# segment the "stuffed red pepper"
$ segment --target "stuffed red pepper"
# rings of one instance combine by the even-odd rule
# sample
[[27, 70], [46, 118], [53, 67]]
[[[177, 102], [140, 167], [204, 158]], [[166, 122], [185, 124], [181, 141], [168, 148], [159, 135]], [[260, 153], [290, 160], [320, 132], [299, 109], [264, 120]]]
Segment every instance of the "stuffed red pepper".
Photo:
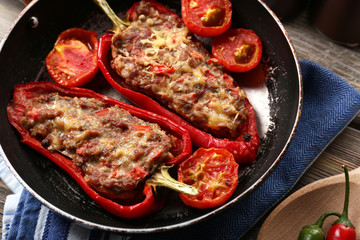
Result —
[[182, 128], [163, 117], [96, 93], [87, 89], [69, 88], [48, 82], [36, 82], [16, 86], [13, 97], [7, 108], [9, 121], [20, 132], [23, 142], [43, 154], [73, 177], [91, 198], [102, 207], [116, 215], [127, 218], [136, 218], [158, 210], [162, 202], [156, 201], [151, 186], [146, 184], [146, 180], [153, 174], [160, 164], [177, 164], [189, 156], [192, 150], [189, 134]]
[[254, 110], [248, 100], [246, 94], [224, 70], [195, 37], [189, 31], [177, 15], [155, 1], [149, 0], [136, 3], [128, 12], [129, 26], [123, 28], [114, 34], [108, 34], [101, 37], [99, 45], [98, 58], [100, 68], [107, 80], [123, 95], [131, 101], [143, 108], [165, 116], [188, 130], [195, 145], [206, 148], [214, 147], [227, 149], [233, 154], [237, 162], [248, 163], [255, 160], [259, 143]]

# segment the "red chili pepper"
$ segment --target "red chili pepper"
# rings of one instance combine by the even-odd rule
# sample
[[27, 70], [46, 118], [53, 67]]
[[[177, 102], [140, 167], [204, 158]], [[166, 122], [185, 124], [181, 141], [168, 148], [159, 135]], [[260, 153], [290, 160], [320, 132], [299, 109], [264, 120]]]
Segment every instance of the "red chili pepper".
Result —
[[[162, 106], [151, 98], [141, 93], [133, 91], [126, 85], [124, 81], [110, 66], [111, 54], [112, 34], [106, 34], [100, 38], [98, 54], [98, 64], [100, 69], [108, 82], [120, 93], [128, 99], [140, 107], [164, 116], [186, 129], [190, 133], [192, 141], [196, 146], [206, 148], [222, 148], [227, 150], [233, 154], [238, 163], [250, 163], [255, 161], [259, 143], [259, 138], [256, 126], [255, 112], [247, 99], [245, 101], [245, 107], [247, 110], [246, 122], [243, 124], [238, 137], [234, 140], [224, 139], [217, 138], [195, 127], [174, 113]], [[161, 9], [158, 11], [174, 14], [172, 11], [166, 9], [163, 5], [159, 4], [154, 1], [148, 1], [157, 9]], [[129, 19], [131, 20], [134, 16], [134, 5], [128, 12]]]
[[331, 227], [327, 235], [326, 240], [356, 240], [356, 232], [354, 227], [348, 217], [349, 194], [350, 193], [349, 178], [348, 170], [347, 170], [346, 166], [342, 166], [344, 170], [345, 174], [346, 185], [345, 186], [345, 198], [344, 203], [343, 212], [339, 219], [336, 220]]
[[[73, 162], [68, 158], [61, 154], [55, 151], [50, 151], [43, 147], [39, 141], [30, 135], [29, 131], [20, 123], [22, 117], [24, 116], [26, 107], [31, 99], [38, 95], [53, 92], [57, 92], [63, 95], [73, 97], [88, 97], [100, 100], [111, 106], [117, 105], [121, 108], [125, 109], [133, 115], [146, 121], [157, 123], [164, 130], [173, 135], [177, 138], [177, 145], [172, 152], [175, 157], [166, 162], [168, 164], [178, 164], [187, 158], [191, 154], [192, 150], [190, 137], [186, 130], [170, 121], [169, 119], [158, 115], [135, 107], [119, 101], [94, 92], [87, 89], [72, 87], [64, 87], [54, 83], [48, 82], [35, 82], [16, 86], [14, 92], [13, 101], [8, 105], [7, 110], [9, 121], [19, 132], [22, 138], [21, 141], [28, 145], [48, 158], [68, 173], [83, 189], [94, 201], [106, 210], [118, 216], [125, 218], [135, 218], [149, 214], [159, 209], [164, 203], [165, 199], [158, 201], [156, 200], [152, 189], [149, 185], [145, 185], [143, 192], [145, 196], [144, 200], [134, 205], [122, 205], [104, 197], [92, 189], [84, 179], [82, 171], [74, 166]], [[141, 174], [140, 170], [137, 174]]]
[[328, 216], [334, 215], [339, 217], [341, 213], [330, 211], [322, 214], [319, 218], [314, 224], [310, 224], [303, 227], [299, 234], [298, 239], [299, 240], [325, 240], [325, 235], [323, 230], [322, 227], [325, 220]]

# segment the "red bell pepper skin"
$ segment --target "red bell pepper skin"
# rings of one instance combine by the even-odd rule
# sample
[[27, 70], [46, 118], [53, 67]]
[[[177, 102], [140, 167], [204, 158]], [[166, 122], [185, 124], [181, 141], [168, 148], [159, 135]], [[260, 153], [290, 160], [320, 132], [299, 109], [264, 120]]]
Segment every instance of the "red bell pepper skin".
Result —
[[146, 111], [97, 93], [88, 89], [73, 87], [64, 87], [54, 83], [48, 82], [36, 82], [32, 83], [17, 85], [14, 90], [13, 101], [9, 103], [7, 110], [8, 118], [10, 122], [19, 132], [21, 136], [21, 141], [48, 158], [68, 173], [95, 202], [103, 208], [113, 214], [123, 218], [136, 218], [147, 215], [161, 208], [165, 202], [165, 198], [159, 201], [156, 199], [151, 186], [145, 185], [143, 192], [145, 196], [144, 200], [134, 205], [127, 206], [119, 204], [109, 199], [103, 197], [93, 190], [84, 179], [82, 171], [76, 167], [70, 159], [55, 151], [50, 151], [43, 147], [39, 141], [31, 136], [29, 132], [21, 125], [20, 120], [24, 115], [26, 107], [29, 101], [34, 97], [41, 94], [53, 92], [57, 92], [63, 95], [73, 97], [86, 97], [98, 99], [106, 103], [110, 106], [117, 105], [121, 108], [125, 109], [133, 115], [147, 121], [159, 124], [162, 129], [173, 135], [177, 138], [177, 145], [174, 150], [175, 157], [166, 162], [168, 164], [177, 164], [181, 162], [191, 155], [192, 149], [191, 139], [187, 131], [165, 118], [154, 113]]
[[111, 57], [111, 44], [112, 34], [105, 34], [99, 39], [98, 62], [99, 68], [108, 82], [121, 94], [129, 100], [144, 109], [154, 112], [167, 118], [186, 129], [190, 134], [193, 144], [199, 147], [208, 148], [222, 148], [227, 150], [233, 154], [235, 159], [239, 163], [251, 163], [255, 161], [259, 144], [259, 138], [256, 125], [255, 113], [251, 105], [247, 99], [245, 102], [245, 106], [248, 112], [247, 120], [243, 125], [239, 135], [236, 140], [223, 139], [217, 138], [195, 127], [174, 113], [162, 106], [151, 98], [141, 93], [132, 90], [116, 72], [110, 67]]

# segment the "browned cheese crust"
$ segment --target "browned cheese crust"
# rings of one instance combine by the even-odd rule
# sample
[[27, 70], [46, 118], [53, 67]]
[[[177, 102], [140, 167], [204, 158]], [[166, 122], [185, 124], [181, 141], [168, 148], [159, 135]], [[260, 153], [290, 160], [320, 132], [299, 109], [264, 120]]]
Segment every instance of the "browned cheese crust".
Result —
[[127, 111], [116, 106], [108, 107], [101, 101], [90, 98], [73, 98], [60, 96], [56, 94], [47, 94], [33, 99], [21, 121], [24, 127], [30, 131], [31, 135], [39, 139], [44, 147], [51, 151], [57, 151], [70, 158], [84, 173], [84, 178], [96, 191], [111, 198], [129, 198], [133, 196], [132, 190], [136, 190], [138, 184], [154, 171], [159, 164], [173, 156], [169, 151], [173, 146], [173, 137], [169, 136], [156, 124], [146, 122], [132, 115]]
[[136, 90], [142, 92], [158, 101], [197, 127], [206, 131], [212, 132], [216, 135], [226, 137], [236, 137], [240, 126], [246, 119], [246, 110], [244, 106], [244, 101], [246, 94], [243, 90], [235, 86], [233, 78], [226, 74], [223, 70], [200, 43], [196, 41], [177, 15], [159, 13], [146, 2], [141, 2], [135, 10], [134, 18], [129, 27], [120, 33], [114, 35], [112, 42], [112, 66], [121, 77], [125, 79], [126, 83]]

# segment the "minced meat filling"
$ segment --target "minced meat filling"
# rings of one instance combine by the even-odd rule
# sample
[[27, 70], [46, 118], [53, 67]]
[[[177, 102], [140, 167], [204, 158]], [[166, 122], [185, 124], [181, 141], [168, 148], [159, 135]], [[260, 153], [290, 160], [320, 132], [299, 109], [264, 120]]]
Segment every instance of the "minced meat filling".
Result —
[[92, 98], [65, 97], [54, 93], [33, 98], [31, 105], [27, 107], [26, 113], [20, 122], [30, 131], [31, 135], [39, 139], [44, 147], [51, 151], [57, 151], [70, 158], [84, 173], [85, 180], [98, 192], [112, 198], [125, 198], [131, 195], [131, 191], [136, 189], [139, 183], [152, 173], [161, 162], [172, 157], [169, 151], [174, 145], [174, 138], [169, 136], [156, 124], [146, 122], [132, 115], [127, 111], [116, 106], [107, 107], [103, 102]]
[[179, 19], [177, 15], [160, 13], [147, 2], [143, 1], [135, 9], [134, 18], [129, 27], [121, 32], [114, 35], [112, 42], [112, 66], [120, 76], [124, 78], [127, 84], [157, 100], [194, 125], [206, 131], [213, 132], [216, 136], [231, 137], [238, 137], [239, 127], [246, 119], [247, 112], [244, 106], [244, 101], [246, 94], [242, 89], [234, 86], [234, 80], [223, 71], [223, 67], [219, 66], [200, 43], [192, 40], [191, 34], [186, 27]]

